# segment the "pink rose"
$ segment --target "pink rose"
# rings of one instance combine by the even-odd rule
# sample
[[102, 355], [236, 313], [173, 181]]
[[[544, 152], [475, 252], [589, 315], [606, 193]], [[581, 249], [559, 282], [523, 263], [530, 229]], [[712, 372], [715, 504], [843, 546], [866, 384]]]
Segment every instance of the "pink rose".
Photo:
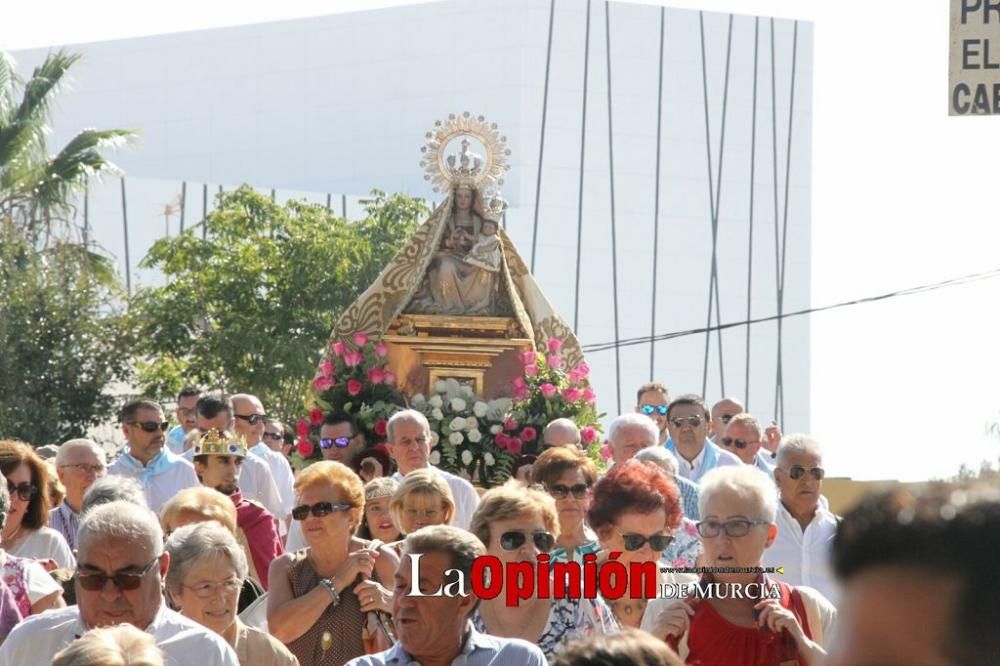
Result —
[[324, 419], [324, 414], [322, 409], [318, 408], [313, 408], [309, 414], [309, 420], [312, 425], [321, 425]]
[[527, 386], [523, 386], [519, 387], [516, 387], [513, 392], [513, 397], [517, 400], [522, 400], [526, 398], [530, 395], [530, 391]]
[[507, 418], [503, 424], [504, 430], [511, 431], [516, 430], [519, 426], [519, 422], [512, 418]]
[[312, 456], [314, 451], [314, 446], [312, 442], [307, 439], [300, 439], [297, 443], [297, 449], [300, 455], [304, 458], [308, 458]]
[[368, 343], [369, 339], [368, 335], [363, 332], [358, 332], [353, 335], [353, 340], [356, 346], [362, 347]]
[[590, 367], [584, 362], [579, 363], [575, 369], [581, 378], [585, 378], [589, 376], [590, 372]]
[[397, 377], [391, 371], [386, 371], [383, 380], [384, 384], [389, 385], [395, 385]]
[[328, 360], [324, 360], [320, 366], [320, 372], [322, 376], [329, 377], [333, 374], [334, 366], [332, 362]]
[[542, 393], [545, 398], [551, 398], [556, 395], [557, 389], [553, 384], [549, 383], [544, 383], [539, 387]]
[[523, 352], [519, 355], [522, 365], [527, 365], [535, 363], [537, 359], [537, 356], [535, 352]]
[[335, 383], [332, 378], [325, 376], [315, 377], [313, 384], [314, 388], [317, 392], [321, 393], [327, 390], [332, 387]]
[[309, 422], [304, 419], [300, 419], [297, 424], [296, 431], [298, 436], [303, 437], [307, 437], [310, 432], [310, 427]]
[[596, 429], [591, 426], [585, 426], [581, 431], [581, 438], [583, 442], [589, 444], [594, 442], [597, 438], [597, 433]]
[[529, 364], [524, 367], [525, 376], [534, 377], [538, 375], [538, 370], [537, 366], [533, 364]]
[[362, 382], [356, 379], [350, 379], [347, 383], [347, 391], [350, 396], [354, 396], [358, 395], [361, 391], [363, 387]]
[[601, 457], [605, 460], [610, 460], [612, 457], [612, 452], [610, 444], [605, 443], [601, 448], [600, 453]]
[[344, 355], [344, 359], [346, 364], [351, 367], [359, 365], [364, 362], [364, 357], [361, 352], [353, 351], [354, 352], [349, 352]]
[[563, 361], [562, 357], [556, 354], [552, 354], [547, 357], [547, 363], [551, 369], [562, 369]]
[[342, 341], [338, 341], [333, 344], [332, 349], [336, 356], [341, 357], [345, 354], [346, 350], [346, 345]]
[[573, 403], [579, 400], [581, 396], [581, 393], [579, 389], [572, 387], [568, 387], [562, 391], [562, 396], [564, 400], [568, 403]]
[[500, 432], [495, 436], [494, 441], [497, 447], [501, 449], [506, 450], [509, 442], [510, 441], [510, 437], [504, 433]]
[[385, 436], [387, 432], [387, 419], [380, 419], [375, 423], [374, 427], [374, 431], [377, 436]]
[[597, 398], [596, 393], [589, 387], [583, 390], [582, 396], [584, 400], [591, 404], [595, 403]]
[[382, 383], [385, 379], [385, 370], [378, 368], [373, 368], [368, 371], [368, 375], [369, 381], [375, 384]]
[[521, 388], [526, 386], [524, 379], [520, 377], [515, 377], [512, 381], [512, 387], [515, 389]]
[[528, 426], [521, 430], [520, 436], [523, 441], [530, 442], [534, 441], [537, 437], [537, 431], [532, 427]]
[[578, 371], [574, 368], [567, 373], [567, 377], [570, 384], [577, 384], [581, 381], [582, 377], [579, 375]]
[[386, 344], [380, 341], [375, 346], [375, 353], [380, 357], [385, 357], [388, 352], [388, 348]]
[[507, 446], [507, 450], [511, 453], [516, 455], [522, 452], [523, 447], [523, 443], [521, 439], [515, 437], [510, 439]]
[[550, 338], [547, 342], [548, 349], [550, 353], [554, 354], [558, 354], [563, 346], [563, 342], [559, 339], [555, 338]]

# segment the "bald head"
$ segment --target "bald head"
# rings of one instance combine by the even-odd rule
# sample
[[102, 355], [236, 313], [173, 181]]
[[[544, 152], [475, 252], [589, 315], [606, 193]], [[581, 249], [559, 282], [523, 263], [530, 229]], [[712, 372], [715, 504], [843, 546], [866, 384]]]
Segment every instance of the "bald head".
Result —
[[233, 409], [233, 428], [236, 434], [244, 437], [248, 446], [254, 446], [262, 440], [265, 427], [264, 418], [266, 414], [262, 402], [255, 396], [248, 394], [235, 394], [230, 398]]
[[543, 442], [546, 447], [553, 447], [566, 446], [579, 447], [581, 442], [581, 433], [575, 422], [567, 418], [560, 418], [554, 420], [547, 425], [543, 432]]
[[726, 428], [731, 418], [746, 411], [744, 406], [738, 399], [726, 397], [714, 404], [711, 409], [711, 424], [709, 436], [717, 443], [726, 433]]

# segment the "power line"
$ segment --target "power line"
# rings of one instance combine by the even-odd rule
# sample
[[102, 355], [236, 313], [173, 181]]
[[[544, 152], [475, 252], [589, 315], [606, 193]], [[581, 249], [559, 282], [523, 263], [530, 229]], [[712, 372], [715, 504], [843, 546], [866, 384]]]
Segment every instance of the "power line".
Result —
[[707, 332], [760, 323], [837, 309], [899, 297], [925, 293], [948, 287], [958, 286], [996, 277], [1000, 277], [1000, 267], [989, 271], [969, 274], [946, 280], [853, 300], [841, 302], [824, 306], [799, 310], [771, 316], [737, 321], [715, 326], [676, 331], [668, 333], [587, 345], [581, 347], [584, 352], [589, 353], [671, 339], [693, 335], [705, 334]]

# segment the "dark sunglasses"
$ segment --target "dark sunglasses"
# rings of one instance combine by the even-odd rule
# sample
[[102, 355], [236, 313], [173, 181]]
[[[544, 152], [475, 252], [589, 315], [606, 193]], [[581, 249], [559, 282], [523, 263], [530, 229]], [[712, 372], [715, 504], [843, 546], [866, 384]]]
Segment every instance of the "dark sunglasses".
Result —
[[[500, 538], [500, 545], [504, 550], [511, 551], [519, 549], [527, 540], [527, 535], [522, 532], [512, 531], [503, 533]], [[551, 551], [555, 544], [555, 537], [549, 532], [540, 531], [532, 533], [531, 537], [536, 548], [543, 553], [547, 553]]]
[[748, 441], [726, 437], [721, 439], [722, 446], [729, 447], [734, 446], [738, 449], [742, 450], [752, 444], [759, 443], [760, 440]]
[[656, 552], [662, 552], [667, 549], [673, 540], [673, 536], [664, 534], [655, 534], [648, 537], [640, 534], [629, 534], [619, 533], [622, 537], [625, 550], [630, 551], [635, 551], [640, 549], [648, 542], [651, 549]]
[[676, 417], [670, 419], [671, 424], [676, 428], [681, 428], [686, 424], [693, 428], [697, 428], [703, 421], [703, 417], [695, 415], [694, 416], [684, 417]]
[[258, 414], [254, 413], [249, 415], [234, 414], [235, 417], [248, 422], [252, 425], [256, 425], [259, 423], [264, 421], [268, 418], [266, 414]]
[[279, 441], [283, 440], [283, 436], [279, 433], [270, 433], [266, 432], [261, 436], [265, 439], [270, 439], [275, 441]]
[[129, 573], [119, 572], [109, 576], [99, 572], [78, 572], [76, 578], [83, 589], [88, 591], [95, 592], [103, 590], [110, 579], [118, 589], [125, 591], [134, 590], [140, 587], [143, 579], [159, 561], [159, 557], [156, 557], [139, 573]]
[[659, 405], [655, 406], [651, 405], [641, 405], [640, 410], [644, 415], [651, 416], [654, 412], [660, 414], [658, 415], [666, 416], [669, 409], [667, 405]]
[[137, 426], [145, 432], [150, 433], [156, 432], [157, 430], [166, 431], [169, 427], [169, 422], [165, 421], [159, 422], [146, 422], [128, 421], [129, 425]]
[[345, 436], [334, 438], [322, 438], [319, 440], [321, 449], [329, 449], [335, 446], [337, 448], [345, 448], [349, 445], [351, 440], [354, 437]]
[[310, 513], [315, 517], [323, 517], [333, 512], [347, 511], [353, 507], [349, 504], [343, 503], [320, 502], [312, 505], [301, 505], [294, 508], [291, 513], [293, 518], [298, 521], [302, 521], [306, 519]]
[[564, 499], [571, 494], [576, 499], [583, 499], [587, 497], [590, 491], [590, 486], [587, 484], [575, 484], [572, 486], [568, 486], [561, 484], [547, 486], [547, 491], [554, 499]]
[[38, 494], [38, 490], [35, 486], [28, 482], [22, 482], [21, 484], [15, 485], [9, 480], [7, 480], [7, 486], [10, 496], [15, 494], [23, 501], [29, 501], [35, 497]]
[[720, 416], [720, 419], [723, 424], [727, 424], [730, 422], [734, 415], [728, 414], [724, 414]]
[[802, 466], [794, 465], [789, 468], [787, 473], [792, 480], [798, 480], [807, 472], [811, 474], [813, 478], [818, 481], [823, 479], [825, 475], [825, 471], [822, 467], [817, 467], [809, 469], [808, 470]]

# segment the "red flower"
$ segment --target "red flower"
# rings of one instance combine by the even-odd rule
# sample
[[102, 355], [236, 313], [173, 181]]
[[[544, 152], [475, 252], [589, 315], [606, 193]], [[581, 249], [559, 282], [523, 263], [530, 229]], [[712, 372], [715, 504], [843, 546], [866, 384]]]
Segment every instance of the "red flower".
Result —
[[385, 357], [388, 352], [388, 348], [386, 344], [382, 342], [378, 342], [375, 346], [375, 353], [380, 357]]
[[606, 443], [601, 447], [600, 452], [601, 457], [605, 460], [608, 460], [612, 458], [612, 451], [610, 445]]
[[596, 400], [596, 393], [592, 389], [588, 387], [583, 391], [582, 396], [587, 402], [593, 404]]
[[519, 423], [515, 419], [511, 418], [507, 418], [503, 424], [504, 430], [511, 431], [515, 430], [519, 427]]
[[385, 436], [387, 433], [387, 419], [380, 419], [375, 423], [374, 427], [374, 431], [377, 436]]
[[385, 371], [379, 368], [373, 368], [368, 371], [368, 377], [371, 382], [375, 384], [382, 383], [385, 378]]
[[550, 353], [554, 354], [558, 354], [562, 347], [563, 343], [560, 339], [554, 338], [550, 338], [547, 342], [548, 349]]
[[573, 403], [579, 400], [581, 396], [581, 393], [579, 389], [572, 387], [568, 387], [562, 391], [562, 396], [564, 400], [568, 403]]
[[357, 396], [362, 390], [363, 386], [362, 382], [356, 379], [350, 379], [347, 383], [347, 391], [350, 396]]
[[354, 334], [353, 339], [354, 343], [359, 347], [361, 347], [367, 344], [369, 340], [368, 335], [363, 332], [358, 332]]
[[323, 421], [324, 417], [324, 413], [322, 409], [318, 408], [313, 408], [309, 414], [309, 419], [312, 425], [321, 425]]
[[544, 383], [539, 387], [541, 392], [545, 398], [552, 398], [556, 394], [557, 390], [553, 384], [549, 383]]
[[345, 354], [346, 350], [346, 345], [342, 341], [338, 341], [333, 344], [332, 349], [336, 356], [341, 357]]
[[537, 437], [537, 431], [532, 427], [528, 426], [521, 430], [520, 436], [523, 441], [529, 442], [533, 442]]
[[315, 390], [320, 394], [335, 385], [335, 381], [331, 377], [323, 376], [319, 376], [314, 379], [313, 384]]
[[511, 438], [506, 434], [501, 432], [496, 435], [494, 439], [496, 446], [506, 451], [509, 442]]
[[354, 352], [349, 352], [344, 355], [344, 360], [347, 365], [351, 367], [359, 365], [364, 362], [364, 357], [361, 352], [353, 351]]
[[327, 377], [331, 377], [334, 370], [334, 364], [329, 360], [324, 360], [320, 366], [320, 372], [322, 376]]
[[520, 377], [515, 377], [511, 383], [513, 388], [516, 389], [521, 388], [526, 386], [524, 379]]
[[300, 419], [297, 424], [296, 431], [298, 436], [303, 437], [307, 437], [310, 432], [310, 427], [309, 422], [304, 419]]
[[535, 352], [531, 351], [532, 352], [523, 352], [519, 355], [522, 365], [527, 365], [535, 363], [537, 359], [537, 356]]
[[513, 393], [513, 397], [517, 400], [522, 400], [530, 396], [530, 391], [527, 386], [521, 386], [519, 387], [515, 387]]
[[583, 442], [589, 444], [594, 442], [597, 438], [597, 433], [596, 429], [591, 426], [585, 426], [581, 431], [581, 438]]
[[507, 450], [511, 453], [516, 455], [522, 452], [523, 447], [523, 443], [521, 439], [515, 437], [510, 439], [508, 443]]
[[314, 451], [314, 445], [310, 440], [306, 439], [300, 439], [297, 443], [297, 450], [303, 458], [308, 458], [312, 456]]
[[535, 377], [538, 373], [538, 369], [536, 365], [532, 363], [525, 366], [524, 369], [525, 376], [531, 377]]

